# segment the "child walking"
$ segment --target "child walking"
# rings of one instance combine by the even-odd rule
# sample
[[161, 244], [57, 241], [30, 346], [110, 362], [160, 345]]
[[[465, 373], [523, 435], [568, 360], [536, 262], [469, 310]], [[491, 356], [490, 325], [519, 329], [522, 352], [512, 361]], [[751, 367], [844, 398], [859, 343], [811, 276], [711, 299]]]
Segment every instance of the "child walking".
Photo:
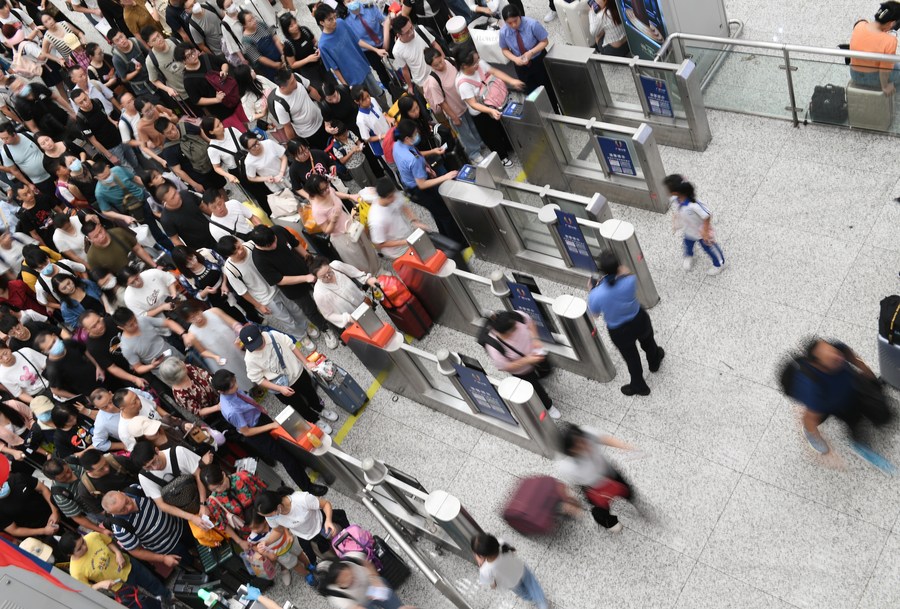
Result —
[[673, 174], [665, 178], [664, 183], [670, 194], [673, 210], [673, 231], [683, 230], [684, 254], [683, 268], [686, 272], [692, 270], [694, 259], [694, 248], [698, 241], [704, 251], [710, 256], [713, 266], [707, 271], [707, 275], [717, 275], [724, 269], [725, 261], [723, 251], [715, 239], [711, 221], [711, 213], [708, 207], [697, 201], [694, 186], [679, 175]]
[[549, 609], [549, 604], [540, 585], [531, 571], [515, 553], [515, 549], [490, 534], [480, 533], [471, 541], [471, 548], [478, 564], [481, 583], [497, 588], [512, 590], [516, 595], [526, 601], [532, 602], [540, 609]]

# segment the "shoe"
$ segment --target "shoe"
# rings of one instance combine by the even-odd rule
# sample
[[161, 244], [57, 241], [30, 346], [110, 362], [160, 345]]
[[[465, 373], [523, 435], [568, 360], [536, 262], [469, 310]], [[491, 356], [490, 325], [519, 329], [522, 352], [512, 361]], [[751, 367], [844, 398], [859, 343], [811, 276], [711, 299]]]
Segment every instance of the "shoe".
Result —
[[282, 569], [280, 575], [281, 583], [285, 586], [289, 586], [291, 582], [291, 570], [287, 569]]
[[340, 344], [340, 340], [338, 338], [333, 332], [329, 330], [324, 333], [324, 340], [327, 348], [332, 350], [337, 348]]
[[313, 325], [309, 324], [307, 328], [307, 336], [311, 339], [317, 339], [320, 335], [320, 331]]
[[684, 271], [688, 272], [692, 270], [694, 260], [692, 256], [685, 256], [683, 259], [683, 267]]
[[712, 276], [719, 275], [717, 274], [721, 273], [723, 269], [724, 271], [725, 265], [724, 261], [720, 266], [714, 266], [709, 269], [708, 268], [707, 275]]
[[623, 394], [627, 396], [638, 395], [642, 396], [646, 396], [650, 394], [650, 390], [649, 387], [643, 390], [637, 391], [629, 384], [623, 385], [620, 389]]
[[543, 22], [545, 23], [549, 23], [557, 19], [558, 17], [557, 13], [556, 12], [551, 10], [543, 17]]
[[311, 573], [310, 573], [306, 575], [305, 579], [308, 585], [312, 587], [317, 587], [318, 583], [318, 581], [316, 577]]
[[804, 428], [804, 435], [809, 445], [817, 452], [823, 455], [828, 453], [829, 449], [828, 445], [821, 436], [811, 434], [806, 430]]
[[558, 420], [561, 418], [561, 414], [559, 410], [554, 406], [551, 406], [547, 411], [552, 420]]
[[854, 452], [865, 461], [879, 470], [886, 475], [891, 476], [896, 475], [896, 468], [884, 457], [870, 448], [860, 443], [855, 442], [851, 442], [851, 447]]
[[607, 531], [611, 533], [618, 533], [622, 531], [623, 527], [622, 523], [621, 522], [617, 522], [614, 526], [607, 528]]
[[311, 483], [305, 491], [312, 495], [317, 496], [323, 496], [327, 493], [329, 489], [327, 486], [318, 484]]
[[471, 156], [470, 159], [472, 163], [478, 164], [480, 163], [484, 160], [484, 156], [479, 153], [476, 154]]
[[327, 420], [325, 421], [333, 422], [338, 420], [338, 415], [334, 411], [328, 410], [324, 410], [319, 413], [321, 418]]
[[658, 358], [655, 365], [648, 365], [650, 372], [657, 372], [659, 369], [662, 361], [665, 356], [665, 352], [663, 348], [659, 347], [658, 350]]
[[508, 158], [504, 158], [500, 160], [502, 161], [501, 162], [504, 167], [509, 167], [513, 165], [512, 161]]
[[316, 422], [316, 426], [321, 429], [323, 433], [330, 435], [333, 433], [333, 428], [327, 423], [321, 419]]

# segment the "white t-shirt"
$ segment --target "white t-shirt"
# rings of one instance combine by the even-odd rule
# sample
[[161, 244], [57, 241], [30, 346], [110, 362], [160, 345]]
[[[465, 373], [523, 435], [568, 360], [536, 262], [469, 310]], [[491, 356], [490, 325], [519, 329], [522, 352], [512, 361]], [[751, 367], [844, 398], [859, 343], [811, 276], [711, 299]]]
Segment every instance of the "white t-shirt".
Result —
[[296, 491], [290, 496], [291, 508], [288, 514], [265, 517], [270, 527], [283, 526], [299, 537], [307, 540], [312, 539], [321, 532], [324, 523], [324, 519], [321, 511], [318, 498], [306, 492]]
[[[182, 446], [175, 447], [179, 470], [181, 475], [191, 475], [196, 471], [200, 464], [200, 458], [197, 454]], [[161, 498], [162, 487], [156, 482], [150, 479], [142, 473], [138, 477], [142, 488], [146, 496], [151, 499]], [[166, 466], [161, 470], [150, 472], [155, 476], [163, 480], [167, 483], [172, 481], [175, 477], [173, 473], [171, 453], [171, 448], [159, 451], [166, 456]]]
[[[255, 156], [249, 153], [245, 159], [245, 163], [246, 173], [248, 177], [268, 177], [277, 175], [281, 166], [281, 158], [283, 158], [286, 152], [285, 148], [273, 140], [260, 141], [263, 150], [262, 154]], [[265, 183], [272, 192], [280, 192], [284, 187], [280, 184]]]
[[[151, 395], [145, 391], [133, 388], [128, 388], [128, 390], [137, 395], [141, 402], [141, 409], [137, 416], [145, 417], [151, 420], [161, 420], [156, 410], [156, 406]], [[135, 438], [128, 429], [128, 424], [131, 419], [125, 419], [120, 417], [118, 425], [118, 437], [125, 446], [126, 450], [131, 451], [137, 442]]]
[[363, 139], [367, 140], [372, 137], [376, 136], [383, 137], [388, 131], [390, 127], [381, 108], [376, 100], [372, 97], [371, 102], [371, 110], [367, 112], [361, 109], [357, 114], [357, 125]]
[[252, 260], [252, 244], [246, 244], [242, 246], [251, 251], [243, 261], [238, 262], [231, 258], [227, 260], [224, 266], [224, 270], [229, 283], [236, 295], [241, 296], [247, 293], [262, 304], [267, 305], [275, 297], [276, 288], [268, 283], [259, 272]]
[[248, 233], [252, 230], [253, 226], [250, 221], [253, 215], [249, 208], [245, 206], [237, 200], [232, 199], [225, 202], [227, 214], [223, 217], [210, 216], [210, 224], [209, 228], [211, 236], [216, 241], [225, 236], [231, 236], [232, 232], [221, 227], [226, 227], [237, 233]]
[[147, 269], [139, 274], [143, 282], [143, 286], [139, 288], [131, 286], [127, 287], [124, 292], [124, 304], [137, 315], [146, 315], [149, 310], [160, 305], [169, 295], [168, 287], [176, 282], [174, 276], [170, 273], [156, 269]]
[[276, 100], [273, 104], [275, 112], [275, 121], [280, 125], [284, 125], [290, 122], [296, 134], [301, 137], [309, 137], [316, 133], [323, 123], [323, 118], [320, 107], [310, 98], [307, 89], [311, 83], [306, 79], [300, 76], [300, 80], [291, 95], [284, 95], [279, 89], [275, 89], [272, 94], [287, 101], [290, 112], [286, 112], [282, 103]]
[[590, 448], [588, 454], [571, 457], [567, 456], [557, 461], [557, 471], [561, 480], [573, 486], [579, 486], [594, 487], [604, 478], [608, 477], [612, 472], [602, 453], [602, 449], [599, 440], [599, 433], [595, 428], [586, 427], [582, 428], [586, 434]]
[[524, 575], [525, 565], [515, 552], [511, 552], [502, 553], [492, 562], [485, 561], [479, 568], [479, 576], [481, 583], [487, 586], [496, 583], [497, 588], [508, 590], [516, 587]]
[[138, 124], [141, 119], [140, 112], [130, 116], [123, 112], [121, 112], [118, 124], [119, 133], [124, 144], [132, 140], [137, 141], [138, 139]]
[[[463, 102], [466, 103], [469, 113], [474, 116], [481, 113], [470, 106], [469, 106], [466, 100], [473, 98], [477, 99], [481, 87], [480, 82], [480, 73], [487, 73], [490, 69], [490, 65], [483, 60], [479, 60], [478, 68], [474, 74], [470, 75], [465, 75], [461, 70], [457, 76], [456, 83], [457, 89]], [[474, 82], [479, 84], [472, 84]]]
[[81, 231], [81, 221], [77, 215], [70, 216], [70, 224], [74, 230], [74, 234], [69, 234], [57, 228], [53, 234], [53, 242], [58, 252], [63, 253], [70, 251], [83, 260], [86, 260], [85, 242], [85, 238]]
[[237, 153], [241, 134], [238, 130], [232, 127], [226, 127], [223, 136], [223, 140], [211, 140], [208, 147], [208, 156], [212, 165], [220, 165], [224, 169], [230, 171], [235, 169], [237, 165], [235, 159], [235, 155], [230, 153]]
[[[393, 202], [387, 206], [383, 206], [377, 203], [371, 205], [367, 220], [367, 224], [372, 242], [376, 244], [394, 240], [405, 239], [414, 231], [412, 226], [404, 213], [404, 207], [407, 202], [406, 196], [397, 190]], [[386, 247], [379, 250], [384, 256], [394, 259], [400, 257], [408, 249], [407, 245]]]
[[405, 42], [397, 40], [393, 48], [394, 66], [399, 69], [404, 66], [408, 66], [412, 79], [417, 85], [422, 86], [430, 74], [431, 70], [430, 66], [424, 61], [424, 51], [431, 46], [432, 37], [425, 30], [425, 34], [430, 39], [427, 43], [419, 33], [419, 29], [417, 29], [413, 38], [410, 42]]
[[14, 353], [14, 362], [10, 367], [0, 366], [0, 381], [15, 398], [24, 392], [32, 397], [49, 387], [49, 383], [42, 375], [47, 360], [46, 356], [28, 347], [24, 347]]
[[[286, 375], [291, 385], [297, 381], [304, 372], [303, 366], [293, 352], [295, 345], [291, 338], [285, 334], [277, 331], [267, 331], [262, 333], [265, 339], [265, 345], [257, 350], [245, 352], [245, 361], [248, 379], [257, 384], [265, 378], [272, 381], [281, 375]], [[272, 339], [276, 341], [280, 349], [284, 365], [283, 369], [275, 350], [271, 343]]]
[[[10, 270], [15, 276], [20, 272], [23, 259], [22, 251], [25, 245], [38, 243], [29, 235], [19, 233], [12, 235], [11, 244], [9, 249], [4, 249], [0, 248], [0, 273], [4, 273]], [[84, 239], [82, 236], [82, 244]]]
[[677, 215], [677, 220], [684, 232], [684, 237], [693, 240], [697, 240], [701, 238], [701, 232], [704, 222], [711, 217], [710, 209], [700, 202], [689, 202], [682, 206], [676, 199], [672, 206]]

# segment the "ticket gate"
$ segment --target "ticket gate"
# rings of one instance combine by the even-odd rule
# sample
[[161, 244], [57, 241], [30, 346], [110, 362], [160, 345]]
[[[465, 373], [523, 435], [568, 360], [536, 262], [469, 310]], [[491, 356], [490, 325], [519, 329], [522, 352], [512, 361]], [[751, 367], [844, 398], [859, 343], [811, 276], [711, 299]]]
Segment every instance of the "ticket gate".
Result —
[[586, 119], [554, 114], [544, 87], [538, 87], [521, 102], [510, 102], [503, 110], [501, 121], [520, 160], [527, 180], [533, 184], [545, 184], [554, 189], [589, 196], [599, 193], [614, 202], [661, 213], [669, 211], [663, 183], [665, 173], [653, 129], [645, 123], [632, 127], [599, 121], [595, 118]]
[[[459, 226], [465, 230], [467, 239], [479, 258], [503, 266], [515, 269], [586, 290], [590, 280], [598, 274], [596, 258], [607, 247], [615, 252], [622, 263], [632, 269], [638, 279], [638, 299], [646, 309], [654, 306], [660, 299], [633, 227], [630, 223], [609, 218], [601, 222], [582, 218], [561, 209], [555, 203], [538, 207], [507, 200], [501, 191], [494, 187], [491, 165], [500, 162], [493, 153], [477, 166], [466, 169], [454, 180], [443, 183], [439, 190]], [[590, 209], [605, 218], [601, 205]], [[601, 204], [596, 197], [592, 203]]]
[[475, 359], [445, 351], [434, 354], [405, 343], [402, 335], [379, 317], [372, 308], [363, 303], [352, 315], [355, 322], [343, 332], [342, 339], [384, 388], [551, 459], [556, 454], [560, 441], [558, 429], [549, 417], [530, 383], [513, 377], [498, 381], [487, 376]]
[[[642, 124], [650, 125], [659, 144], [701, 151], [706, 149], [711, 139], [711, 135], [701, 90], [701, 74], [693, 62], [686, 59], [679, 64], [599, 55], [591, 48], [567, 45], [555, 45], [546, 55], [545, 62], [551, 83], [563, 113], [568, 116], [599, 120], [637, 128]], [[630, 99], [623, 102], [621, 92], [612, 94], [603, 68], [609, 71], [617, 68], [630, 71], [632, 88], [625, 93]]]
[[[528, 284], [507, 277], [499, 271], [489, 279], [457, 268], [455, 262], [434, 251], [427, 234], [420, 230], [409, 237], [410, 251], [398, 260], [395, 269], [412, 286], [428, 286], [424, 289], [416, 290], [425, 307], [434, 313], [434, 319], [443, 325], [472, 336], [478, 336], [486, 316], [492, 312], [503, 309], [520, 311], [529, 315], [536, 323], [549, 360], [553, 366], [601, 382], [607, 382], [615, 378], [615, 368], [587, 310], [585, 300], [568, 294], [552, 298], [534, 292]], [[404, 260], [425, 261], [422, 263], [404, 264]], [[430, 263], [435, 258], [438, 264]]]

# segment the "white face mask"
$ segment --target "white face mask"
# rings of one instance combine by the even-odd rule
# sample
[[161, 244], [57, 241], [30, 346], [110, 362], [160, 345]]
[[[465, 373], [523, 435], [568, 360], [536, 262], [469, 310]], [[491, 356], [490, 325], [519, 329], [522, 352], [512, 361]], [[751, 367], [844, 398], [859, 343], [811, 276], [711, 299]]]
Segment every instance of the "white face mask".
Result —
[[111, 290], [115, 289], [117, 285], [117, 281], [115, 276], [110, 276], [109, 279], [104, 282], [100, 287], [104, 290]]

